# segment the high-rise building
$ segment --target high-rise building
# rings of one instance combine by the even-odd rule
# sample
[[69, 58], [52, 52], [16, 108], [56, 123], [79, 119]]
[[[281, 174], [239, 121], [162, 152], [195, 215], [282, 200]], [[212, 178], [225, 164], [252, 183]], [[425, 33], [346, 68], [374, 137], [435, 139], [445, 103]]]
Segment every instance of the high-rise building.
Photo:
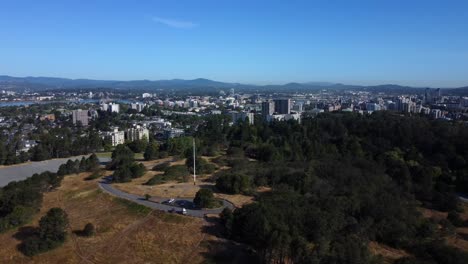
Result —
[[437, 109], [433, 109], [430, 111], [432, 118], [437, 119], [442, 117], [442, 113], [441, 110]]
[[119, 104], [111, 103], [103, 103], [100, 105], [100, 109], [103, 111], [105, 111], [119, 113], [119, 108], [120, 110]]
[[436, 89], [426, 88], [425, 90], [424, 99], [424, 103], [427, 104], [431, 104], [439, 102], [441, 99], [441, 90], [440, 88]]
[[275, 113], [280, 114], [290, 114], [291, 104], [291, 103], [290, 99], [275, 99], [274, 102], [275, 109]]
[[245, 121], [248, 117], [248, 120], [249, 124], [253, 125], [254, 123], [254, 113], [248, 112], [243, 112], [231, 111], [230, 113], [233, 123], [237, 123], [240, 120]]
[[146, 104], [142, 104], [137, 102], [138, 103], [132, 103], [131, 105], [131, 109], [133, 109], [137, 111], [137, 112], [141, 112], [144, 108], [145, 106], [146, 108]]
[[149, 130], [146, 128], [138, 125], [135, 127], [127, 129], [126, 133], [126, 137], [128, 141], [144, 140], [149, 141]]
[[109, 105], [109, 111], [112, 112], [119, 113], [120, 106], [119, 104], [111, 103]]
[[366, 103], [366, 110], [370, 112], [379, 111], [381, 110], [381, 108], [379, 104], [375, 103]]
[[114, 131], [113, 131], [109, 133], [109, 137], [112, 146], [116, 146], [120, 144], [124, 144], [125, 140], [125, 135], [124, 131], [119, 131], [118, 128], [114, 128]]
[[270, 101], [265, 101], [267, 102], [262, 102], [262, 114], [263, 118], [266, 118], [266, 116], [273, 115], [275, 110], [275, 106], [274, 102]]
[[79, 109], [77, 110], [73, 110], [72, 113], [72, 120], [74, 125], [78, 124], [78, 122], [80, 122], [82, 126], [88, 126], [88, 122], [89, 120], [88, 115], [88, 111]]

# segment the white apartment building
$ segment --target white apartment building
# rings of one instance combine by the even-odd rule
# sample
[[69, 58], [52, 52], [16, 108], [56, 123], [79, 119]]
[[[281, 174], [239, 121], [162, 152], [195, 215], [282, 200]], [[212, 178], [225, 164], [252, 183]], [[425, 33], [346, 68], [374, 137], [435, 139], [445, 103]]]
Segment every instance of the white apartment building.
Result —
[[143, 127], [138, 125], [134, 127], [127, 129], [126, 134], [126, 139], [129, 141], [144, 140], [149, 141], [149, 130], [145, 127]]
[[113, 131], [109, 133], [109, 137], [111, 141], [111, 144], [112, 146], [116, 146], [120, 144], [124, 144], [125, 140], [125, 135], [124, 131], [119, 131], [118, 128], [114, 128], [114, 131]]

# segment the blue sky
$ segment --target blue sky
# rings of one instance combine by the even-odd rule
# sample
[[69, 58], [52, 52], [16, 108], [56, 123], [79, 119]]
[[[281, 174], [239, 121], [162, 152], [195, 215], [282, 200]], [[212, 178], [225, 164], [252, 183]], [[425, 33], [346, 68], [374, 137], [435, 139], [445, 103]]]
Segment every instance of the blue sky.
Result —
[[0, 6], [0, 74], [19, 76], [45, 76], [125, 80], [138, 79], [207, 78], [224, 81], [261, 84], [294, 82], [325, 81], [358, 84], [375, 84], [390, 83], [419, 86], [448, 87], [468, 85], [468, 1], [434, 0], [325, 0], [321, 1], [199, 0], [186, 1], [176, 0], [132, 1], [76, 0], [44, 1], [2, 0]]

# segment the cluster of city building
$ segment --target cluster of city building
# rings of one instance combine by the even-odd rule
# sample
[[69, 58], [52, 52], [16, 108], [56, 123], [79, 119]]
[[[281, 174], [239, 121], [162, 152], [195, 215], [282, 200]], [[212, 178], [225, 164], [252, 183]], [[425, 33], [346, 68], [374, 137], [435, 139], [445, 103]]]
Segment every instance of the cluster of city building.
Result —
[[[185, 135], [186, 127], [180, 126], [173, 127], [168, 118], [177, 115], [197, 116], [222, 114], [230, 116], [232, 123], [243, 122], [254, 124], [255, 120], [263, 120], [267, 122], [295, 120], [300, 122], [305, 112], [309, 117], [320, 113], [333, 111], [354, 112], [365, 114], [385, 110], [418, 115], [423, 114], [435, 119], [459, 119], [468, 120], [468, 97], [442, 95], [441, 89], [426, 89], [423, 94], [411, 95], [392, 95], [367, 91], [328, 91], [324, 90], [317, 93], [296, 93], [292, 94], [282, 93], [248, 93], [236, 94], [232, 88], [228, 93], [221, 92], [216, 96], [159, 97], [155, 94], [149, 93], [144, 93], [132, 98], [126, 98], [125, 102], [117, 100], [93, 101], [86, 101], [82, 103], [70, 103], [71, 107], [65, 106], [56, 110], [63, 116], [69, 116], [74, 126], [88, 127], [91, 121], [97, 119], [102, 112], [107, 112], [112, 115], [136, 115], [138, 119], [124, 118], [129, 121], [122, 128], [112, 127], [107, 131], [99, 131], [102, 137], [108, 140], [112, 146], [135, 140], [147, 140], [151, 137], [162, 140]], [[27, 151], [37, 143], [28, 137], [36, 128], [34, 124], [22, 124], [21, 129], [15, 128], [17, 120], [29, 118], [31, 116], [18, 116], [14, 119], [5, 119], [0, 116], [0, 128], [8, 128], [11, 135], [21, 132], [20, 138], [22, 143], [18, 146], [19, 151]], [[59, 124], [56, 116], [51, 113], [36, 114], [35, 118], [41, 121], [48, 121], [51, 128]], [[145, 112], [146, 108], [158, 109], [159, 116], [154, 116], [154, 112]], [[14, 96], [14, 93], [1, 92], [5, 96]], [[87, 94], [85, 96], [94, 97], [100, 94]]]

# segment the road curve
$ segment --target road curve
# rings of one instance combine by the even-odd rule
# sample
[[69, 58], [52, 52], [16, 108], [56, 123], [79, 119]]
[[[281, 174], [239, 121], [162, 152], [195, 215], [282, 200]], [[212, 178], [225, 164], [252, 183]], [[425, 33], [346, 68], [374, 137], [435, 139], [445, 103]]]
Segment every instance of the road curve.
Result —
[[[105, 180], [98, 182], [99, 187], [104, 191], [114, 196], [132, 201], [134, 202], [151, 208], [168, 212], [171, 210], [181, 211], [180, 207], [163, 204], [150, 201], [146, 200], [144, 197], [137, 195], [124, 192], [113, 187], [110, 183]], [[217, 214], [221, 213], [223, 209], [227, 207], [234, 210], [234, 205], [230, 202], [223, 199], [223, 205], [221, 208], [213, 209], [187, 209], [187, 215], [195, 217], [203, 218], [207, 214]], [[183, 199], [176, 199], [179, 201], [185, 201], [192, 204], [192, 200]]]

